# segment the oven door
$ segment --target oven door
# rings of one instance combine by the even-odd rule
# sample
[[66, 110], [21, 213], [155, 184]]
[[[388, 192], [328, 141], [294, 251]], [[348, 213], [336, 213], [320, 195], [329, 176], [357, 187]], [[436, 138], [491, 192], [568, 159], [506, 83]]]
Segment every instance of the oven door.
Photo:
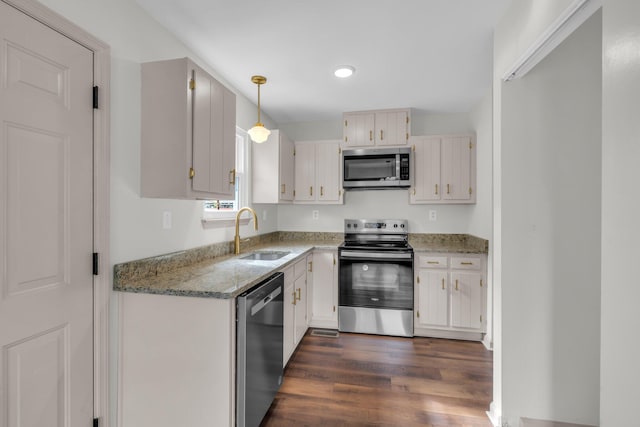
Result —
[[386, 251], [341, 249], [339, 256], [339, 306], [413, 310], [414, 283], [413, 270], [413, 251]]

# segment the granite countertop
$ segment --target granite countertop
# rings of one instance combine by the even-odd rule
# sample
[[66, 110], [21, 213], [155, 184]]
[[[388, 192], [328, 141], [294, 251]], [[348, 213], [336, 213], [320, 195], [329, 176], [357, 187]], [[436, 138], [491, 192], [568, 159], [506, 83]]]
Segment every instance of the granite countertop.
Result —
[[478, 237], [466, 234], [409, 234], [409, 242], [415, 252], [457, 253], [465, 253], [488, 254], [488, 241]]
[[[231, 255], [234, 243], [228, 242], [114, 265], [114, 290], [128, 292], [226, 299], [234, 298], [270, 276], [273, 272], [281, 271], [315, 249], [324, 249], [335, 250], [343, 240], [342, 233], [309, 233], [278, 232], [267, 235], [254, 236], [249, 243], [242, 247], [242, 255]], [[460, 234], [416, 234], [410, 236], [409, 242], [417, 252], [488, 253], [488, 241], [473, 236]], [[290, 253], [279, 259], [271, 261], [242, 259], [245, 255], [258, 251], [284, 251]]]
[[[275, 241], [253, 244], [239, 255], [221, 255], [194, 262], [192, 250], [124, 263], [114, 266], [114, 290], [128, 292], [226, 299], [234, 298], [276, 272], [281, 271], [315, 249], [336, 249], [342, 240], [328, 239], [315, 241], [303, 239], [304, 240]], [[241, 259], [246, 255], [258, 251], [283, 251], [289, 253], [283, 257], [273, 261]]]

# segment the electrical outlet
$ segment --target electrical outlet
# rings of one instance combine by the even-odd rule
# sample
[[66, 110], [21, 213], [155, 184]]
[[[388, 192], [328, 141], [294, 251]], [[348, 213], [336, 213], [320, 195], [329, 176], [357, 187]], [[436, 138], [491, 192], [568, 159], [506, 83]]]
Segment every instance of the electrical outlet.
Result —
[[268, 211], [264, 210], [262, 212], [262, 221], [266, 221], [267, 219], [267, 212]]
[[312, 213], [312, 217], [314, 220], [318, 220], [319, 218], [319, 211], [317, 210], [313, 210]]
[[163, 211], [162, 220], [162, 228], [166, 230], [168, 230], [172, 228], [172, 215], [171, 211]]
[[437, 211], [435, 210], [429, 210], [428, 217], [430, 222], [431, 221], [437, 221]]

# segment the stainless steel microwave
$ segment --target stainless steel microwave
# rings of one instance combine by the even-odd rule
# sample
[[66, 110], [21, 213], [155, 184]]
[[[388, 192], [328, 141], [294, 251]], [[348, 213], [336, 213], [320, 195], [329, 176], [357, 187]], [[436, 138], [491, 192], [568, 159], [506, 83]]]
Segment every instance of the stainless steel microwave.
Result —
[[411, 150], [408, 146], [398, 148], [371, 148], [349, 149], [343, 150], [343, 189], [348, 190], [383, 189], [406, 188], [411, 187]]

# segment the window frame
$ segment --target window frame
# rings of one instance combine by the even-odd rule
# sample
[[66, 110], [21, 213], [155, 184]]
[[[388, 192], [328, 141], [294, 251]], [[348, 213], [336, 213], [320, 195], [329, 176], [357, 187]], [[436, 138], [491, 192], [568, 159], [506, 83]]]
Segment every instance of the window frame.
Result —
[[204, 226], [222, 226], [233, 225], [238, 211], [241, 207], [248, 205], [250, 188], [249, 161], [250, 154], [249, 135], [244, 129], [236, 126], [235, 141], [235, 149], [236, 189], [235, 209], [231, 210], [220, 211], [206, 208], [206, 204], [211, 200], [206, 200], [202, 202], [202, 222]]

